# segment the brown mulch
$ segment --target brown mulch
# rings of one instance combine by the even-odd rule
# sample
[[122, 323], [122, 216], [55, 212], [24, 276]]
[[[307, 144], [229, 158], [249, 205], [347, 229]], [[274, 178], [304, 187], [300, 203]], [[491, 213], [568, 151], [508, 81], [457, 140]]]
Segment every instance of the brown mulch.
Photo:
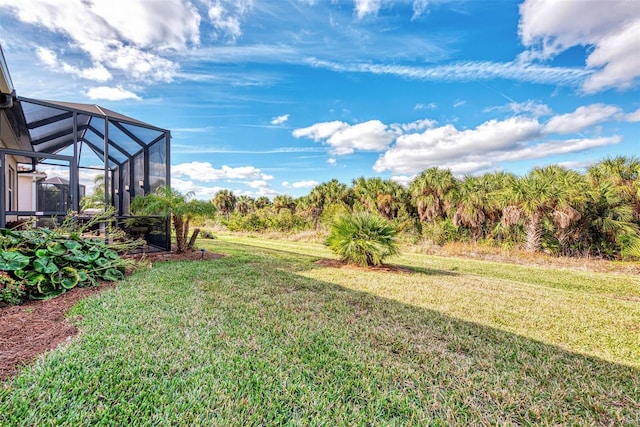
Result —
[[[106, 282], [97, 287], [79, 288], [74, 288], [55, 298], [44, 301], [30, 301], [18, 306], [0, 308], [0, 381], [5, 380], [11, 376], [16, 374], [20, 367], [33, 361], [41, 354], [54, 348], [76, 335], [78, 330], [70, 321], [65, 318], [65, 313], [80, 300], [115, 285], [111, 282]], [[211, 252], [194, 251], [181, 254], [173, 252], [160, 252], [131, 256], [151, 263], [172, 260], [205, 260], [221, 258], [223, 255]]]

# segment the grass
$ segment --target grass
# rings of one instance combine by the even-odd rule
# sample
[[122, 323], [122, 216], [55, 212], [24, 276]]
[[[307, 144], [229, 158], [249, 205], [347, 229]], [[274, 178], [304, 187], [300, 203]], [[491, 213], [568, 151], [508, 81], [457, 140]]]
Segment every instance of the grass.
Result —
[[0, 389], [0, 425], [325, 425], [637, 425], [640, 421], [640, 285], [633, 275], [569, 271], [410, 254], [390, 260], [409, 269], [386, 271], [322, 267], [313, 261], [331, 255], [320, 245], [221, 236], [207, 248], [230, 255], [214, 261], [164, 263], [132, 275], [115, 288], [80, 303], [69, 315], [79, 323], [82, 334], [73, 342], [48, 354]]

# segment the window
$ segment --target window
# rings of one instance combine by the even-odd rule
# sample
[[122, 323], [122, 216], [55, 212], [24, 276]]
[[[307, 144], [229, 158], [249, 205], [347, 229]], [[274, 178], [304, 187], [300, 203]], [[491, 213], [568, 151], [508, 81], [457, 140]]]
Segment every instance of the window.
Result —
[[7, 202], [7, 206], [8, 210], [12, 210], [14, 209], [13, 198], [13, 193], [15, 182], [15, 170], [10, 166], [9, 168], [8, 166], [7, 187], [8, 195]]

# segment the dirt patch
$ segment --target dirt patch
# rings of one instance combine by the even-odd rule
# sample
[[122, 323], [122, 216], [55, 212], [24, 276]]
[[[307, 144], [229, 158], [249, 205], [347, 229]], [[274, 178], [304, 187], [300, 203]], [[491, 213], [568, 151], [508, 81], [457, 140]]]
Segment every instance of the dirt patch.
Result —
[[[55, 298], [44, 301], [30, 301], [18, 306], [0, 308], [0, 382], [17, 373], [18, 369], [22, 366], [32, 362], [41, 354], [54, 348], [77, 334], [77, 328], [65, 318], [65, 313], [80, 300], [114, 286], [113, 282], [105, 282], [96, 287], [80, 288], [74, 288]], [[133, 255], [127, 256], [141, 261], [153, 263], [157, 262], [179, 260], [207, 260], [221, 258], [223, 255], [207, 251], [195, 251], [182, 254], [177, 254], [173, 252], [162, 252]]]

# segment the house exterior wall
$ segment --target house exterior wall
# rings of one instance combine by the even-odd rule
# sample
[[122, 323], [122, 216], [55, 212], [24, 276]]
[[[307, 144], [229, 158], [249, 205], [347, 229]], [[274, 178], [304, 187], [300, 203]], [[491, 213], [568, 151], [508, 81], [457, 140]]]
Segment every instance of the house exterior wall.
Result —
[[[5, 164], [1, 165], [0, 170], [4, 171], [5, 179], [5, 185], [4, 192], [6, 204], [5, 207], [9, 212], [18, 209], [18, 196], [20, 191], [18, 180], [18, 166], [16, 160], [13, 156], [7, 155], [5, 159]], [[14, 132], [13, 128], [7, 119], [5, 111], [0, 108], [0, 147], [5, 148], [19, 148], [20, 144]], [[14, 88], [2, 50], [0, 49], [0, 92], [7, 94], [14, 94]], [[7, 218], [8, 221], [13, 218]]]

